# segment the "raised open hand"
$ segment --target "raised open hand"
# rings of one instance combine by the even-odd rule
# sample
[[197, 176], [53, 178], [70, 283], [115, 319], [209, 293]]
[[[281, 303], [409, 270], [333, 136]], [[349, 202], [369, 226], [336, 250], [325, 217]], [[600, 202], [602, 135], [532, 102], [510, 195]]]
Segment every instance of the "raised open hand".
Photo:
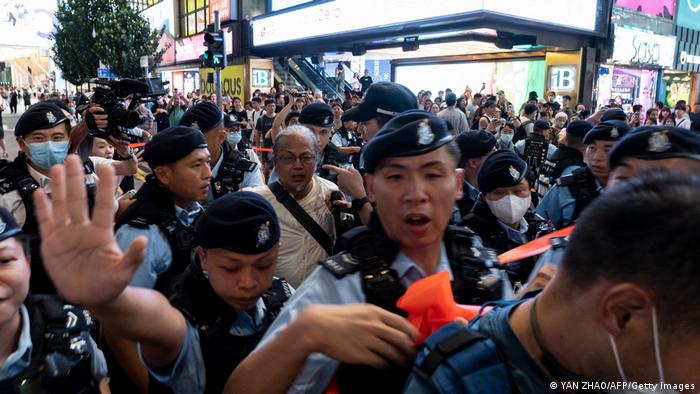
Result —
[[113, 166], [103, 166], [98, 173], [100, 180], [98, 185], [92, 219], [88, 215], [88, 204], [82, 163], [78, 156], [68, 155], [64, 165], [56, 165], [51, 170], [52, 195], [50, 201], [42, 189], [37, 190], [34, 194], [38, 223], [42, 240], [41, 251], [45, 267], [54, 284], [58, 290], [69, 302], [88, 306], [105, 304], [113, 300], [124, 290], [145, 254], [146, 239], [142, 237], [135, 240], [125, 253], [121, 251], [116, 241], [113, 229], [114, 225], [113, 194], [116, 187]]

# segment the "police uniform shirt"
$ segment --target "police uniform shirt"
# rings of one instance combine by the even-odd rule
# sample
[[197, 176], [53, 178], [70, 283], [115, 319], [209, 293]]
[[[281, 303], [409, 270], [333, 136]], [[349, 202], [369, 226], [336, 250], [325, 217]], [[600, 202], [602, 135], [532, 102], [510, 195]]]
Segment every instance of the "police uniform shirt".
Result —
[[[136, 237], [143, 236], [148, 239], [145, 256], [138, 269], [134, 275], [130, 283], [131, 286], [150, 288], [154, 287], [159, 275], [167, 271], [171, 264], [172, 254], [169, 244], [165, 235], [156, 224], [151, 224], [146, 228], [139, 228], [126, 224], [118, 228], [116, 235], [117, 242], [122, 250], [126, 250]], [[197, 217], [202, 213], [202, 206], [195, 202], [188, 211], [176, 205], [175, 206], [175, 215], [182, 224], [188, 227], [192, 227]]]
[[529, 229], [529, 225], [527, 221], [523, 218], [521, 218], [519, 227], [518, 229], [514, 229], [500, 220], [497, 220], [498, 224], [502, 227], [511, 241], [518, 244], [523, 244], [529, 241], [526, 234]]
[[[4, 194], [0, 195], [0, 207], [7, 209], [13, 216], [20, 227], [25, 225], [26, 217], [26, 213], [24, 204], [18, 190], [16, 189]], [[33, 167], [27, 164], [29, 175], [35, 180], [39, 187], [43, 188], [46, 194], [50, 196], [51, 192], [51, 179], [35, 170]], [[98, 179], [97, 175], [93, 171], [93, 173], [85, 175], [85, 184], [89, 185], [97, 183]]]
[[[8, 356], [0, 367], [0, 382], [15, 377], [25, 370], [32, 363], [31, 356], [33, 345], [31, 335], [31, 326], [28, 311], [25, 305], [20, 306], [21, 322], [21, 329], [17, 349]], [[91, 372], [96, 382], [99, 382], [108, 375], [107, 364], [103, 353], [97, 346], [93, 339], [85, 332], [83, 339], [85, 339], [88, 351], [91, 355]]]
[[[296, 288], [309, 276], [320, 260], [328, 256], [325, 250], [304, 227], [276, 198], [267, 185], [243, 190], [254, 192], [261, 195], [274, 207], [279, 219], [281, 231], [279, 253], [275, 276], [283, 278]], [[327, 199], [331, 192], [340, 190], [335, 184], [318, 176], [313, 176], [311, 191], [302, 199], [296, 201], [333, 240], [335, 232], [335, 224], [330, 210], [327, 204]]]
[[[525, 155], [524, 154], [526, 140], [519, 140], [515, 145], [515, 151], [521, 156]], [[548, 144], [547, 155], [547, 160], [550, 160], [556, 149], [556, 147], [550, 143]]]
[[[153, 377], [160, 382], [170, 387], [174, 393], [203, 393], [206, 386], [206, 377], [201, 349], [199, 333], [199, 327], [186, 320], [186, 331], [182, 347], [172, 366], [167, 370], [149, 365], [143, 358], [140, 343], [138, 347], [139, 357], [143, 365], [145, 365]], [[237, 317], [229, 331], [230, 335], [243, 336], [253, 335], [261, 329], [266, 311], [264, 301], [260, 298], [250, 314], [245, 311], [237, 311]]]
[[[244, 171], [243, 180], [239, 186], [239, 190], [246, 188], [261, 186], [265, 185], [262, 174], [261, 167], [257, 158], [257, 155], [253, 154], [250, 160], [258, 163], [257, 167], [252, 171]], [[217, 177], [219, 170], [225, 158], [223, 154], [221, 154], [218, 161], [211, 169], [213, 179]], [[206, 201], [211, 202], [214, 200], [212, 189], [210, 186]], [[234, 146], [232, 149], [236, 149]]]
[[[572, 224], [577, 199], [573, 196], [569, 187], [562, 187], [559, 185], [554, 185], [544, 196], [536, 208], [536, 213], [540, 216], [551, 222], [555, 227], [560, 228]], [[602, 187], [596, 178], [596, 188], [598, 192], [602, 191]], [[562, 175], [569, 175], [565, 173]]]
[[[311, 305], [320, 304], [342, 305], [347, 304], [366, 303], [366, 298], [362, 288], [362, 281], [359, 273], [350, 274], [341, 279], [337, 279], [331, 272], [322, 267], [317, 267], [309, 277], [297, 290], [287, 303], [265, 334], [255, 351], [262, 348], [269, 342], [273, 340], [280, 331], [285, 329], [304, 309]], [[320, 353], [314, 353], [307, 358], [305, 366], [288, 393], [324, 393], [338, 366], [339, 362]], [[401, 251], [391, 266], [395, 270], [402, 284], [408, 287], [416, 281], [427, 276], [418, 265]], [[441, 247], [439, 263], [436, 272], [448, 271], [452, 275], [444, 243]]]

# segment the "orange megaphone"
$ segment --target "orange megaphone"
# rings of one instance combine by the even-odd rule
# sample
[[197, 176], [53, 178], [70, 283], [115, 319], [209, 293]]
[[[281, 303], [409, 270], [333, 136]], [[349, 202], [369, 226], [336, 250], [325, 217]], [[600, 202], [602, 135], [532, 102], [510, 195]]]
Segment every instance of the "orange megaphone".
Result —
[[[479, 313], [481, 306], [475, 305], [460, 305], [455, 302], [452, 292], [449, 273], [445, 271], [420, 279], [412, 284], [398, 301], [397, 306], [408, 313], [407, 320], [420, 332], [420, 337], [415, 344], [420, 344], [431, 334], [446, 324], [452, 322], [459, 317], [471, 320]], [[492, 308], [485, 308], [485, 312]]]

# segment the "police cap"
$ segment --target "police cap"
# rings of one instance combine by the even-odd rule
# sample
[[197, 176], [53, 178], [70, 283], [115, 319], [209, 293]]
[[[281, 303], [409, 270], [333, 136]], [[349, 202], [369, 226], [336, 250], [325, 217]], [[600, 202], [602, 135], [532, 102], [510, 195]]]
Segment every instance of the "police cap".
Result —
[[630, 128], [626, 121], [616, 120], [609, 120], [607, 121], [598, 123], [586, 134], [583, 140], [583, 144], [591, 144], [598, 140], [609, 141], [617, 141], [630, 130]]
[[578, 138], [582, 138], [593, 128], [593, 124], [587, 121], [583, 120], [577, 120], [579, 121], [574, 121], [569, 124], [566, 128], [566, 136], [572, 136]]
[[461, 133], [456, 137], [456, 142], [459, 147], [461, 155], [461, 159], [477, 158], [487, 155], [493, 151], [497, 143], [497, 142], [493, 134], [484, 130], [470, 130]]
[[533, 126], [534, 130], [543, 131], [548, 130], [551, 128], [551, 124], [547, 121], [541, 120], [536, 120]]
[[623, 110], [619, 108], [610, 108], [606, 110], [605, 110], [602, 115], [600, 119], [601, 123], [602, 122], [610, 120], [615, 120], [626, 121], [627, 117]]
[[268, 201], [258, 194], [244, 191], [230, 193], [212, 202], [199, 219], [195, 231], [195, 240], [198, 245], [207, 249], [222, 248], [239, 254], [258, 254], [266, 252], [278, 242], [280, 235], [280, 229], [278, 219], [274, 209]]
[[13, 237], [21, 233], [21, 229], [10, 212], [7, 209], [0, 207], [0, 241]]
[[434, 114], [421, 110], [413, 110], [402, 113], [389, 121], [374, 137], [366, 146], [364, 153], [365, 169], [368, 173], [373, 173], [380, 162], [385, 158], [415, 156], [430, 152], [452, 141], [452, 137], [448, 130], [445, 122]]
[[225, 128], [230, 128], [235, 126], [239, 126], [242, 124], [239, 120], [237, 116], [234, 114], [224, 114], [224, 118], [223, 119]]
[[381, 81], [370, 85], [361, 103], [345, 112], [345, 119], [360, 122], [364, 122], [374, 118], [380, 115], [395, 116], [402, 112], [418, 108], [416, 96], [405, 86], [392, 82]]
[[334, 120], [334, 117], [332, 109], [328, 104], [322, 103], [312, 103], [303, 108], [299, 115], [299, 123], [307, 125], [322, 127], [328, 127], [332, 125]]
[[16, 124], [14, 133], [16, 137], [23, 137], [32, 132], [38, 130], [50, 129], [64, 122], [69, 122], [69, 120], [61, 109], [56, 103], [48, 101], [44, 101], [35, 104], [31, 106], [21, 115]]
[[488, 193], [500, 187], [509, 187], [517, 185], [525, 178], [528, 168], [527, 164], [515, 153], [509, 150], [500, 150], [490, 155], [484, 162], [481, 167], [477, 178], [479, 191], [483, 193]]
[[614, 146], [609, 155], [610, 169], [615, 168], [626, 156], [646, 160], [655, 160], [671, 158], [685, 158], [700, 161], [700, 136], [689, 130], [673, 126], [641, 126], [631, 130]]
[[150, 142], [145, 145], [143, 158], [152, 168], [157, 165], [161, 165], [173, 163], [187, 156], [196, 149], [208, 148], [203, 134], [199, 130], [188, 127], [178, 126], [169, 128], [157, 133]]
[[222, 111], [213, 103], [205, 101], [196, 104], [186, 111], [179, 122], [179, 126], [192, 127], [200, 130], [204, 133], [212, 129], [224, 120]]

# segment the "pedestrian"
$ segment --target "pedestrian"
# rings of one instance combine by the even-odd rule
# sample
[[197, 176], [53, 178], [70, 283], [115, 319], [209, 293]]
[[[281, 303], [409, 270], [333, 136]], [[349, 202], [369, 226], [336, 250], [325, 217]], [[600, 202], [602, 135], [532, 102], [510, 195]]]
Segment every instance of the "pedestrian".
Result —
[[447, 108], [439, 112], [437, 116], [444, 120], [453, 126], [456, 135], [469, 130], [469, 125], [466, 116], [463, 112], [456, 108], [457, 98], [454, 93], [448, 93], [446, 96], [445, 101]]
[[372, 78], [369, 74], [369, 70], [365, 68], [364, 73], [364, 75], [360, 78], [359, 79], [360, 82], [362, 87], [361, 90], [362, 94], [364, 95], [369, 88], [370, 86], [373, 82]]
[[17, 112], [17, 108], [19, 95], [17, 89], [13, 87], [11, 90], [10, 99], [10, 106], [11, 114], [16, 114]]

